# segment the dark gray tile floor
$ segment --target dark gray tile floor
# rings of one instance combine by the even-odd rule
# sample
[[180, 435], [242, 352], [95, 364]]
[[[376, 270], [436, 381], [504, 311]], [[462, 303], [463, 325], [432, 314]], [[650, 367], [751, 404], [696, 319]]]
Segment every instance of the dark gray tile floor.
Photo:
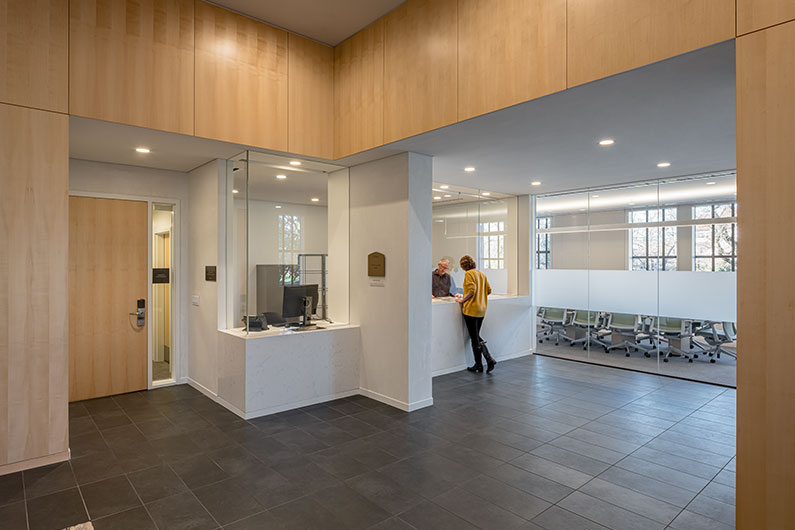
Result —
[[354, 397], [245, 422], [186, 385], [69, 405], [73, 461], [0, 477], [0, 530], [58, 530], [89, 521], [95, 529], [166, 530], [337, 529], [410, 530], [519, 529], [725, 529], [734, 527], [735, 427], [735, 390], [545, 357], [533, 356], [500, 363], [493, 374], [456, 373], [434, 379], [434, 406], [408, 414], [363, 397]]

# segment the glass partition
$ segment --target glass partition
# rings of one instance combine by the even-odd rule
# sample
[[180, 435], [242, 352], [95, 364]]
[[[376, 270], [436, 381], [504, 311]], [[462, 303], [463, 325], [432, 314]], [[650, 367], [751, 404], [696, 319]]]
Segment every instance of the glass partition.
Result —
[[251, 151], [247, 151], [227, 161], [227, 287], [228, 297], [227, 327], [248, 333], [274, 329], [305, 329], [330, 322], [329, 305], [331, 299], [328, 279], [329, 265], [334, 256], [329, 254], [329, 208], [347, 208], [347, 204], [329, 204], [329, 173], [348, 170], [339, 166]]
[[[727, 385], [736, 385], [736, 294], [737, 232], [736, 179], [734, 171], [568, 193], [536, 197], [534, 295], [538, 311], [538, 352], [543, 354]], [[560, 309], [566, 309], [566, 320], [556, 323]]]
[[461, 257], [468, 255], [474, 258], [479, 269], [486, 274], [494, 295], [517, 295], [517, 198], [508, 195], [439, 183], [433, 183], [433, 261], [430, 269], [435, 269], [442, 260], [448, 260], [451, 280], [450, 294], [461, 293], [464, 275], [459, 263]]
[[152, 314], [153, 336], [152, 363], [152, 381], [159, 381], [168, 380], [174, 378], [173, 361], [173, 351], [174, 335], [172, 322], [173, 318], [174, 280], [173, 276], [175, 269], [173, 265], [174, 247], [174, 205], [154, 203], [152, 207], [152, 264], [153, 268], [152, 287]]

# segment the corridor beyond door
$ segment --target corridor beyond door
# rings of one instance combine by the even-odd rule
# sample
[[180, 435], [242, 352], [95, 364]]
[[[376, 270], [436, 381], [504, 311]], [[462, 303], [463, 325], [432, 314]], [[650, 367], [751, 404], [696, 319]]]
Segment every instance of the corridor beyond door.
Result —
[[148, 306], [147, 302], [148, 220], [147, 202], [72, 196], [69, 203], [69, 400], [74, 401], [146, 389], [148, 384], [147, 356], [148, 350]]

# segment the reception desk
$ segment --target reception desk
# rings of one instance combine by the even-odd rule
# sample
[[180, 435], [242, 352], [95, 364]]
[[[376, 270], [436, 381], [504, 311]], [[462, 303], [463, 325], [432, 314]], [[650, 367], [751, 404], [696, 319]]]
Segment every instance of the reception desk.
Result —
[[[532, 324], [534, 317], [530, 296], [514, 296], [490, 295], [487, 313], [481, 332], [481, 337], [486, 340], [491, 353], [497, 361], [523, 356], [532, 353]], [[463, 320], [459, 303], [452, 298], [432, 299], [432, 375], [436, 376], [462, 370], [474, 362], [468, 335]]]
[[359, 393], [360, 331], [358, 326], [320, 323], [325, 329], [298, 331], [275, 328], [246, 335], [241, 329], [221, 330], [218, 364], [218, 401], [241, 417], [248, 419], [353, 395]]

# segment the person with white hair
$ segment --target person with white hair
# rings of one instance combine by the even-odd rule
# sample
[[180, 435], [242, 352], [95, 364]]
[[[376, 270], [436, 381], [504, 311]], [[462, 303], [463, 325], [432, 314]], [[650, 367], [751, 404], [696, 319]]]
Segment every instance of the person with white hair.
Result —
[[448, 272], [450, 268], [450, 261], [446, 258], [442, 258], [438, 263], [436, 268], [432, 273], [432, 297], [434, 298], [455, 296], [452, 293], [452, 280]]

